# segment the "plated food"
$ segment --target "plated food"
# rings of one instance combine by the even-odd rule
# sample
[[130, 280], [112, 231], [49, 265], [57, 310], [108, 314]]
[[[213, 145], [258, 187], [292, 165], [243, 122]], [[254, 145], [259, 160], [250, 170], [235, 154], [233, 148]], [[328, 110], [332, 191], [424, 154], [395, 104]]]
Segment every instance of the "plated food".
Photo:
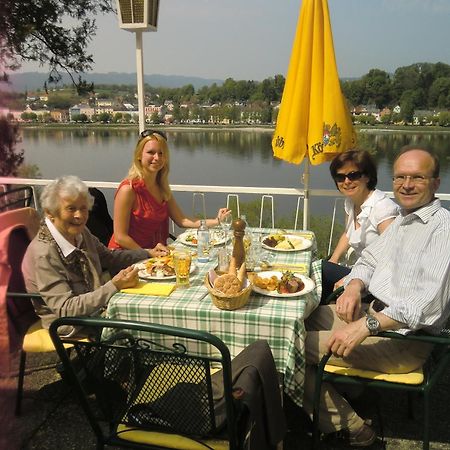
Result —
[[[173, 259], [173, 255], [171, 254], [166, 256], [160, 257], [150, 258], [141, 262], [136, 264], [137, 268], [139, 269], [138, 276], [143, 279], [149, 280], [174, 279], [176, 278]], [[191, 264], [191, 268], [190, 273], [191, 273], [195, 270], [196, 266], [195, 264]]]
[[295, 297], [303, 295], [310, 292], [315, 288], [315, 284], [313, 280], [306, 276], [301, 274], [288, 271], [278, 272], [280, 271], [266, 271], [255, 275], [252, 280], [253, 284], [253, 290], [258, 293], [269, 296], [278, 297]]
[[304, 250], [310, 248], [312, 244], [312, 240], [297, 235], [289, 234], [275, 233], [263, 237], [262, 242], [262, 247], [271, 250], [283, 252], [287, 252]]
[[[178, 240], [182, 243], [186, 245], [193, 246], [197, 246], [198, 241], [197, 240], [197, 230], [188, 230], [178, 236]], [[210, 235], [210, 245], [215, 246], [223, 245], [225, 242], [225, 238], [222, 231], [214, 229], [209, 229]]]

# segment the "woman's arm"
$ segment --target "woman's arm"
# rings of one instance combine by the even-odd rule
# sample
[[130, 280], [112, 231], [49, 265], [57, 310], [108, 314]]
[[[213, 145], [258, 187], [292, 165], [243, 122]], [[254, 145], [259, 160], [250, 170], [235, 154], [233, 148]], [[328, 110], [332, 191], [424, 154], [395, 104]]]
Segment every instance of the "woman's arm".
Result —
[[377, 227], [378, 234], [381, 235], [395, 219], [396, 218], [389, 218], [378, 224]]
[[348, 249], [350, 247], [348, 238], [345, 232], [341, 235], [341, 236], [335, 249], [332, 255], [329, 259], [329, 261], [338, 264], [338, 263], [340, 259], [345, 253]]
[[131, 213], [136, 196], [131, 186], [125, 183], [118, 191], [115, 197], [114, 206], [114, 239], [119, 246], [125, 249], [137, 249], [141, 248], [128, 233]]
[[[200, 219], [188, 216], [186, 216], [179, 206], [173, 195], [168, 201], [169, 215], [174, 222], [180, 227], [187, 228], [198, 228], [200, 225]], [[209, 227], [214, 227], [220, 225], [220, 219], [231, 212], [226, 208], [220, 208], [218, 212], [217, 217], [212, 219], [206, 219], [206, 225]]]

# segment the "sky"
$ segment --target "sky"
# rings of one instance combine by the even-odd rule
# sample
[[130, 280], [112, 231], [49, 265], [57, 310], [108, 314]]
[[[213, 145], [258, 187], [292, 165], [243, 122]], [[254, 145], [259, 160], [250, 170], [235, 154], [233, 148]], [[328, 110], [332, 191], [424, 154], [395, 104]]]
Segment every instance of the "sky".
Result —
[[[221, 79], [232, 78], [236, 80], [261, 80], [279, 74], [286, 75], [292, 43], [302, 0], [160, 0], [160, 7], [157, 32], [147, 32], [143, 34], [144, 72], [150, 74], [179, 75]], [[396, 68], [419, 62], [442, 62], [450, 64], [450, 0], [328, 0], [339, 77], [360, 77], [374, 67], [393, 73]], [[94, 58], [93, 73], [119, 72], [136, 73], [135, 34], [118, 28], [117, 16], [111, 14], [97, 18], [98, 31], [89, 48]], [[25, 64], [20, 71], [45, 70], [31, 64]]]

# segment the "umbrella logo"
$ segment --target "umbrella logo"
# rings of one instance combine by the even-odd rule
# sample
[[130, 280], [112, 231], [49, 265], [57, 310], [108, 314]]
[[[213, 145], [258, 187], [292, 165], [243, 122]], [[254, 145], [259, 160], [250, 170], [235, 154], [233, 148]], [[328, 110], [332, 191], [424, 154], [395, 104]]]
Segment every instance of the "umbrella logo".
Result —
[[336, 125], [338, 124], [334, 123], [331, 127], [329, 124], [324, 123], [323, 132], [323, 142], [324, 146], [335, 146], [339, 148], [341, 144], [342, 133], [341, 135], [341, 128]]
[[283, 149], [284, 147], [285, 142], [283, 137], [278, 135], [275, 140], [275, 147], [279, 147], [279, 148]]

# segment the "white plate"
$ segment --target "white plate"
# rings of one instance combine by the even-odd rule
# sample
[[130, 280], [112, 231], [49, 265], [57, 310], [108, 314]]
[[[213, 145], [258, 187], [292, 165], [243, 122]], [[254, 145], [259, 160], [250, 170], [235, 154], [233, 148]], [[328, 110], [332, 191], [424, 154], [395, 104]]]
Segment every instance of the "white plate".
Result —
[[[294, 275], [302, 280], [305, 285], [303, 290], [293, 293], [281, 294], [276, 291], [278, 290], [269, 291], [258, 287], [254, 285], [252, 287], [253, 291], [266, 296], [285, 298], [296, 297], [304, 295], [310, 292], [315, 289], [315, 284], [313, 280], [306, 276], [299, 273], [294, 273]], [[278, 271], [264, 271], [257, 274], [262, 278], [269, 278], [275, 276], [280, 280], [282, 276], [282, 272]]]
[[309, 249], [312, 245], [312, 240], [303, 237], [298, 235], [287, 234], [283, 234], [283, 236], [293, 242], [299, 241], [299, 245], [295, 248], [279, 248], [271, 247], [263, 243], [265, 239], [275, 235], [277, 233], [273, 233], [262, 237], [261, 242], [262, 247], [269, 250], [280, 252], [292, 252], [304, 250]]
[[[161, 276], [153, 275], [149, 274], [146, 270], [145, 261], [141, 261], [143, 262], [136, 263], [135, 266], [138, 267], [139, 271], [138, 270], [138, 275], [140, 279], [152, 281], [153, 280], [173, 280], [177, 279], [175, 274], [166, 276]], [[191, 262], [190, 272], [191, 274], [196, 270], [197, 266], [194, 262]]]
[[[177, 241], [189, 246], [197, 246], [197, 243], [193, 243], [190, 238], [192, 237], [197, 238], [197, 230], [195, 229], [193, 230], [188, 230], [184, 232], [178, 236]], [[225, 239], [223, 236], [223, 232], [215, 229], [210, 229], [210, 243], [214, 246], [219, 246], [225, 244]]]

